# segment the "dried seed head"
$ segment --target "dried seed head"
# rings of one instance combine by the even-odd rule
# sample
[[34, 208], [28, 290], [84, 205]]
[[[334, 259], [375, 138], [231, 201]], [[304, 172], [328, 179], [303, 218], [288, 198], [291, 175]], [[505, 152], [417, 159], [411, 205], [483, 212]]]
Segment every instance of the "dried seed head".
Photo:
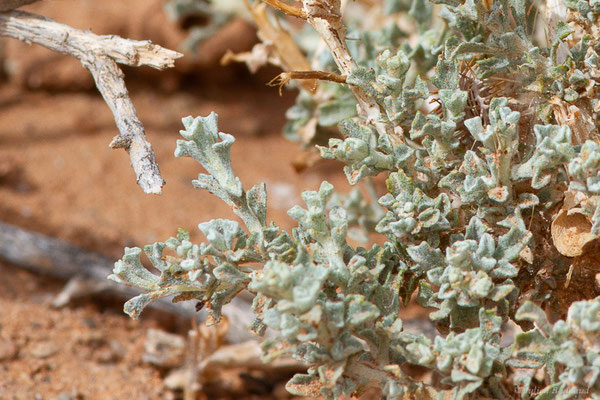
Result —
[[585, 245], [596, 238], [591, 233], [592, 225], [587, 216], [577, 212], [569, 214], [565, 209], [562, 209], [552, 223], [551, 232], [554, 245], [560, 253], [568, 257], [575, 257], [583, 254], [583, 250]]

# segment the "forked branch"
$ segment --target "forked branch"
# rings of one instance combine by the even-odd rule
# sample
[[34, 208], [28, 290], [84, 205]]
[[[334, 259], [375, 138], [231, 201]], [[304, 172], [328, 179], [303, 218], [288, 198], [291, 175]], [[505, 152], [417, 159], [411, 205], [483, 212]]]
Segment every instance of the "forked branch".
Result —
[[[345, 41], [345, 35], [346, 31], [342, 21], [341, 14], [340, 0], [302, 0], [304, 12], [307, 14], [307, 21], [314, 28], [324, 41], [332, 54], [335, 61], [342, 74], [348, 76], [358, 67], [350, 53]], [[379, 120], [380, 108], [375, 99], [368, 95], [365, 91], [358, 87], [354, 86], [349, 86], [359, 103], [361, 114], [372, 122]], [[378, 127], [378, 130], [383, 130]]]
[[[76, 57], [93, 75], [96, 85], [113, 114], [120, 133], [111, 143], [111, 148], [125, 148], [129, 155], [131, 164], [135, 172], [138, 183], [146, 193], [160, 194], [164, 181], [160, 173], [151, 145], [146, 139], [145, 130], [137, 115], [135, 108], [130, 98], [123, 79], [123, 74], [116, 63], [134, 66], [146, 65], [158, 69], [172, 67], [175, 60], [183, 55], [146, 41], [129, 40], [116, 36], [99, 36], [87, 31], [78, 30], [38, 15], [20, 11], [0, 12], [0, 35], [15, 38], [22, 41], [39, 44], [51, 50]], [[25, 1], [15, 1], [17, 5], [24, 5]]]
[[[350, 53], [345, 41], [345, 27], [342, 21], [341, 4], [340, 0], [302, 0], [302, 15], [298, 15], [299, 8], [284, 4], [288, 7], [283, 7], [280, 0], [261, 0], [264, 2], [290, 15], [305, 19], [318, 33], [329, 49], [342, 75], [349, 76], [358, 67]], [[381, 114], [380, 107], [376, 100], [362, 89], [355, 86], [349, 85], [359, 104], [359, 113], [376, 127], [380, 134], [387, 134], [388, 128], [378, 121]], [[291, 12], [286, 11], [292, 8]]]

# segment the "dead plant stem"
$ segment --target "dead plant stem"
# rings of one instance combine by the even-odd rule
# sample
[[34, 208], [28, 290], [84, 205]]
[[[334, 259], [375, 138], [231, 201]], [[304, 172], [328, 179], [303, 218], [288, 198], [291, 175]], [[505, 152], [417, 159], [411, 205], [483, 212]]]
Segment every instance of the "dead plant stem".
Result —
[[137, 41], [125, 39], [115, 36], [99, 36], [87, 31], [78, 30], [56, 22], [51, 19], [38, 15], [20, 11], [0, 12], [0, 35], [14, 38], [29, 43], [35, 43], [57, 52], [74, 56], [90, 71], [100, 92], [113, 114], [120, 133], [111, 143], [110, 148], [123, 148], [127, 151], [139, 185], [147, 193], [160, 194], [164, 183], [158, 167], [152, 147], [146, 139], [145, 130], [138, 117], [124, 82], [124, 76], [117, 63], [135, 66], [146, 65], [159, 69], [172, 67], [175, 59], [180, 58], [182, 54], [163, 48], [148, 41]]

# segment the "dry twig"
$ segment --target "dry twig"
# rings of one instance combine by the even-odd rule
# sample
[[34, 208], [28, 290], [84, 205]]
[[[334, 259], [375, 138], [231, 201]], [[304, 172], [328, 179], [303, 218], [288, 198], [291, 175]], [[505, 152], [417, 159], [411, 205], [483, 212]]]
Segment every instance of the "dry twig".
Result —
[[192, 321], [193, 327], [188, 333], [188, 340], [186, 365], [187, 369], [187, 380], [184, 389], [184, 400], [196, 400], [201, 389], [201, 383], [199, 382], [198, 369], [198, 360], [200, 343], [199, 342], [199, 333], [198, 325]]
[[[340, 0], [302, 0], [302, 15], [297, 15], [296, 7], [282, 7], [279, 0], [262, 0], [263, 2], [271, 5], [278, 9], [291, 15], [305, 19], [318, 33], [329, 49], [342, 75], [349, 76], [358, 66], [352, 57], [346, 44], [345, 37], [346, 30], [342, 21], [341, 6]], [[349, 85], [359, 104], [359, 113], [373, 124], [381, 135], [386, 135], [391, 128], [379, 122], [381, 111], [376, 99], [357, 86]], [[288, 8], [294, 9], [288, 13]]]
[[[15, 38], [22, 41], [39, 44], [51, 50], [76, 57], [93, 75], [96, 85], [113, 114], [120, 133], [109, 145], [113, 148], [126, 148], [139, 185], [147, 193], [159, 194], [164, 183], [151, 146], [146, 137], [144, 128], [138, 117], [125, 85], [122, 72], [116, 63], [134, 66], [146, 65], [159, 69], [172, 67], [175, 59], [180, 58], [182, 54], [163, 48], [148, 41], [137, 41], [125, 39], [115, 36], [99, 36], [87, 31], [75, 29], [42, 16], [20, 11], [0, 12], [0, 35]], [[25, 4], [26, 0], [17, 1], [13, 3]]]
[[346, 83], [346, 76], [337, 74], [337, 73], [325, 71], [290, 71], [281, 73], [268, 83], [269, 86], [279, 86], [280, 96], [283, 87], [292, 80], [322, 80], [340, 83]]
[[[312, 69], [310, 63], [297, 45], [290, 33], [278, 24], [273, 24], [271, 20], [267, 16], [265, 4], [260, 3], [256, 3], [252, 5], [246, 0], [246, 4], [258, 28], [258, 36], [263, 43], [263, 48], [265, 45], [273, 49], [273, 51], [279, 59], [280, 66], [287, 71], [298, 70], [307, 71]], [[316, 92], [318, 85], [318, 81], [309, 79], [300, 82], [304, 89], [312, 93]], [[269, 4], [273, 4], [272, 0]], [[230, 56], [234, 60], [235, 58]]]
[[[350, 53], [345, 41], [345, 27], [342, 21], [340, 5], [340, 0], [303, 0], [303, 9], [307, 16], [307, 21], [317, 32], [325, 42], [333, 56], [336, 63], [343, 75], [350, 76], [357, 67], [357, 65]], [[355, 86], [351, 86], [351, 90], [357, 99], [361, 110], [365, 117], [370, 121], [376, 121], [379, 119], [380, 109], [376, 101], [363, 90]]]

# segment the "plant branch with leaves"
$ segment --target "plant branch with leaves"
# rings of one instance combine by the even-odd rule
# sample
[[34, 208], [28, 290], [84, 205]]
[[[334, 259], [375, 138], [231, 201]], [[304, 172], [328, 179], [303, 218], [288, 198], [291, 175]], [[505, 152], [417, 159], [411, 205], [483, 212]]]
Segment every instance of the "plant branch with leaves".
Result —
[[[379, 193], [370, 185], [371, 202], [356, 190], [348, 195], [336, 194], [332, 185], [324, 181], [318, 190], [303, 193], [304, 206], [294, 206], [288, 213], [299, 225], [289, 234], [266, 220], [266, 189], [261, 183], [246, 191], [230, 166], [230, 148], [235, 138], [218, 130], [216, 115], [184, 119], [183, 141], [178, 142], [176, 156], [192, 156], [205, 169], [192, 184], [222, 198], [243, 222], [219, 219], [198, 225], [207, 242], [192, 245], [186, 232], [143, 250], [161, 275], [153, 274], [140, 263], [141, 249], [126, 249], [124, 259], [116, 263], [111, 279], [144, 289], [145, 293], [129, 301], [124, 308], [134, 318], [154, 299], [175, 294], [175, 301], [197, 299], [209, 309], [213, 320], [219, 320], [222, 307], [244, 289], [253, 293], [256, 318], [251, 327], [259, 336], [268, 328], [278, 333], [262, 344], [266, 360], [291, 355], [309, 366], [305, 374], [297, 374], [286, 386], [292, 394], [338, 399], [375, 390], [385, 399], [571, 398], [600, 396], [598, 336], [600, 313], [600, 207], [598, 130], [600, 126], [600, 44], [595, 38], [600, 10], [592, 1], [566, 2], [543, 18], [539, 2], [402, 1], [340, 3], [334, 0], [306, 0], [290, 3], [277, 0], [264, 2], [287, 15], [303, 18], [314, 30], [294, 30], [260, 5], [248, 6], [263, 35], [256, 54], [270, 47], [272, 60], [285, 60], [283, 49], [294, 48], [302, 56], [282, 65], [290, 78], [344, 77], [309, 85], [302, 79], [296, 104], [288, 112], [287, 135], [312, 139], [321, 134], [320, 156], [343, 162], [346, 176], [352, 185], [383, 174], [387, 187]], [[403, 308], [414, 301], [427, 310], [439, 333], [434, 337], [408, 331], [402, 318]], [[350, 245], [349, 236], [368, 242], [364, 247]], [[285, 47], [268, 41], [285, 37]], [[551, 34], [539, 35], [543, 23]], [[251, 54], [239, 57], [250, 65]], [[568, 22], [554, 18], [564, 12]]]

